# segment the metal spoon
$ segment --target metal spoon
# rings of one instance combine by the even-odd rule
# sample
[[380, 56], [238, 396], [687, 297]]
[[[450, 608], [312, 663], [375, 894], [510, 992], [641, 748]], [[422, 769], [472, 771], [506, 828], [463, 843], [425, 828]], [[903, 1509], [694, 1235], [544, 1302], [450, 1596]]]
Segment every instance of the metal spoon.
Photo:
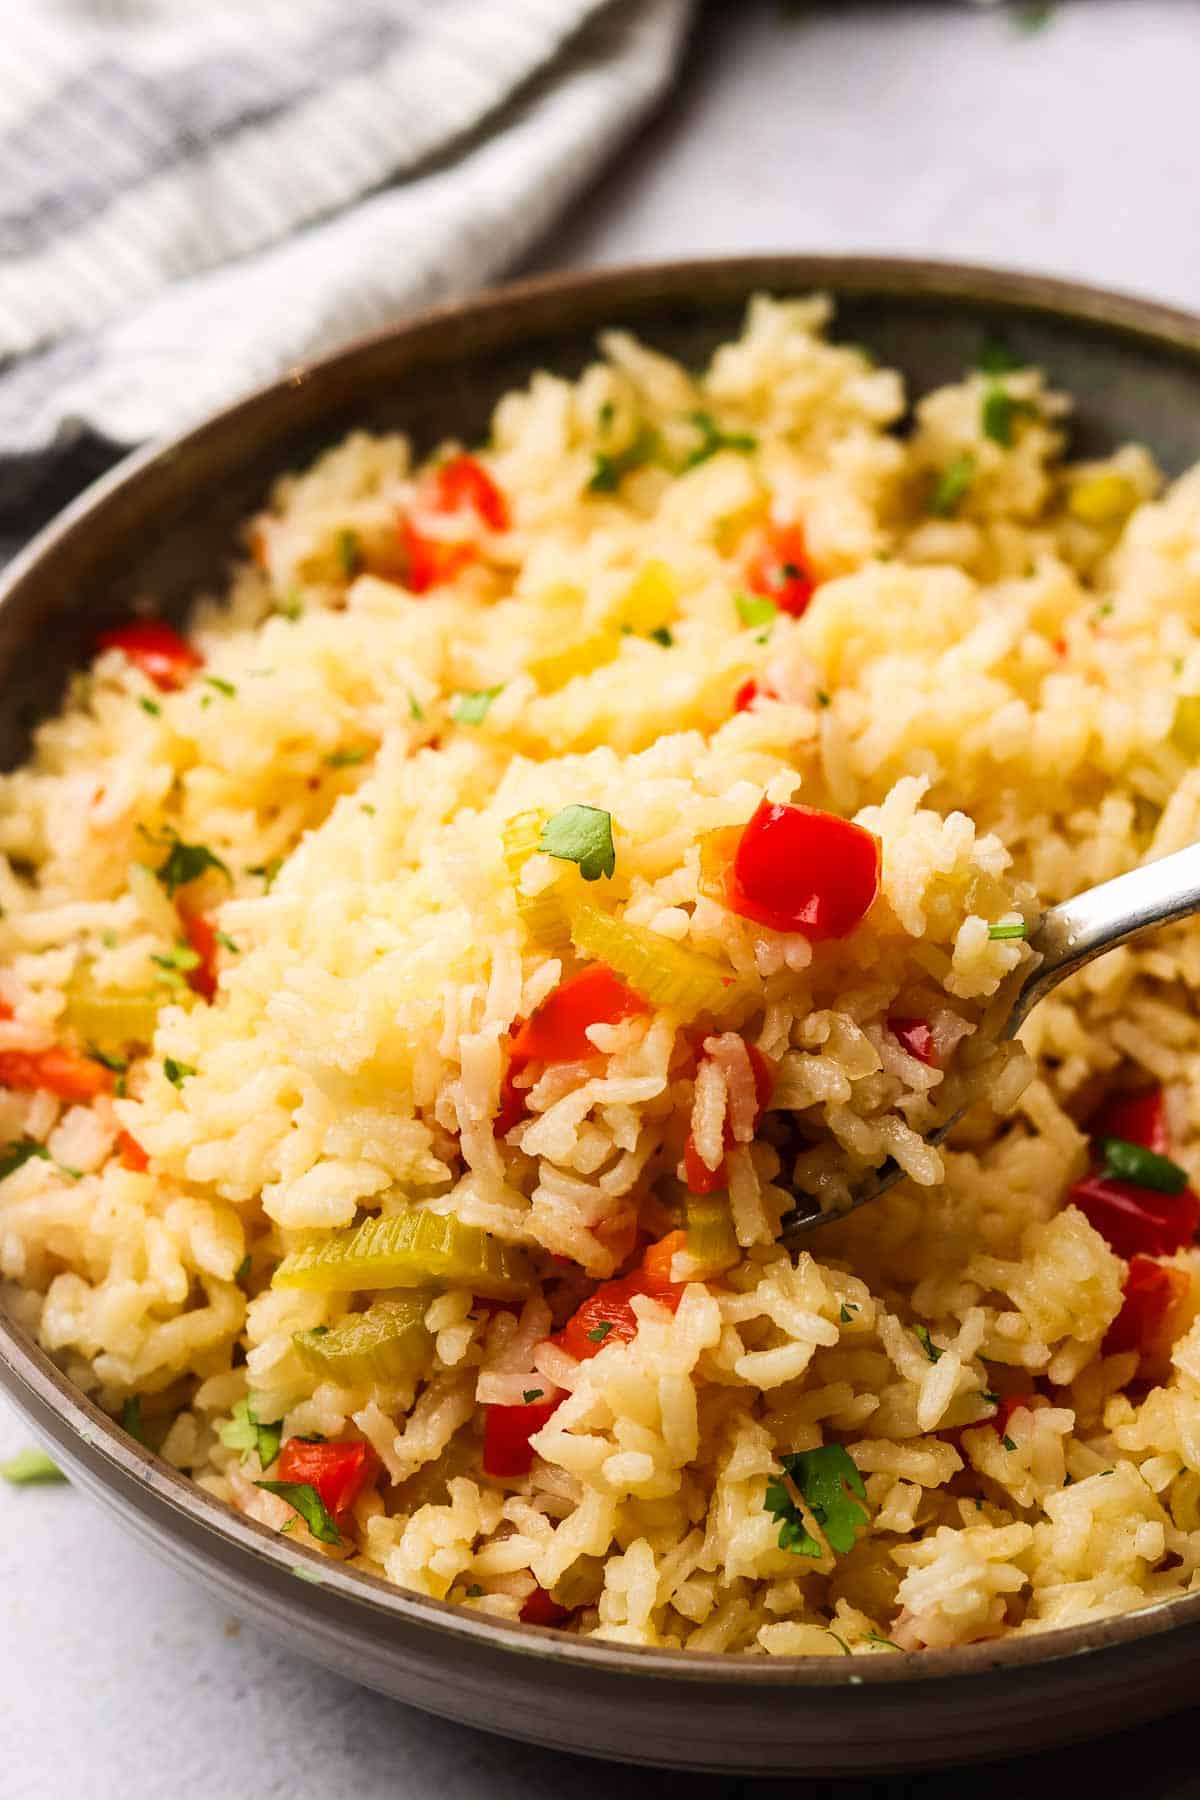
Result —
[[[1155, 927], [1169, 924], [1200, 911], [1200, 844], [1195, 844], [1115, 878], [1047, 910], [1027, 941], [1040, 960], [1015, 992], [1012, 1009], [1001, 1036], [1014, 1037], [1032, 1008], [1063, 980], [1104, 953]], [[789, 1212], [783, 1219], [780, 1241], [791, 1249], [799, 1246], [810, 1231], [842, 1217], [875, 1199], [902, 1178], [903, 1170], [890, 1158], [853, 1190], [847, 1204], [821, 1211]], [[927, 1135], [927, 1142], [939, 1145], [967, 1109], [961, 1108]]]

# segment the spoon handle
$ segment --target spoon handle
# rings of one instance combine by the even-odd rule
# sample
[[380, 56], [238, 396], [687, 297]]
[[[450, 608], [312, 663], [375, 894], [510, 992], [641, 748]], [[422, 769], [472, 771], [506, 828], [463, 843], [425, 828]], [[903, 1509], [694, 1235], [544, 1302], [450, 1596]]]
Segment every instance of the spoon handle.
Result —
[[1018, 993], [1010, 1029], [1015, 1032], [1033, 1006], [1063, 980], [1100, 955], [1128, 941], [1148, 929], [1168, 924], [1200, 911], [1200, 844], [1194, 844], [1115, 878], [1048, 909], [1030, 937], [1030, 947], [1043, 958]]

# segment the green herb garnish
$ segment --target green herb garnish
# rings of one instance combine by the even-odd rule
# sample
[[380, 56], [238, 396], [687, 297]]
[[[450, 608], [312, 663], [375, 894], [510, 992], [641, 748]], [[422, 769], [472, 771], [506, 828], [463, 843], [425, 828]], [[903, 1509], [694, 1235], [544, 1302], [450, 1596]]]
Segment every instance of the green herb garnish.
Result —
[[1156, 1153], [1141, 1145], [1116, 1137], [1102, 1139], [1100, 1147], [1103, 1159], [1102, 1176], [1126, 1180], [1138, 1186], [1170, 1195], [1178, 1195], [1186, 1189], [1188, 1182], [1187, 1171], [1167, 1157]]
[[285, 860], [283, 856], [277, 856], [262, 864], [248, 867], [246, 873], [261, 877], [265, 883], [265, 892], [270, 892], [276, 878], [282, 867]]
[[174, 835], [165, 861], [154, 871], [171, 898], [181, 888], [198, 879], [211, 869], [220, 873], [232, 883], [232, 877], [226, 864], [207, 845], [186, 843]]
[[601, 1320], [594, 1328], [588, 1331], [586, 1335], [589, 1341], [601, 1344], [614, 1328], [614, 1321], [608, 1320]]
[[831, 704], [831, 697], [828, 692], [822, 689], [817, 689], [815, 695], [818, 705], [822, 708], [828, 708]]
[[64, 1482], [67, 1478], [49, 1456], [39, 1448], [26, 1448], [0, 1466], [0, 1478], [12, 1485], [28, 1485]]
[[1037, 408], [1031, 401], [1011, 396], [999, 381], [992, 379], [985, 386], [981, 410], [982, 429], [987, 438], [1005, 448], [1011, 448], [1013, 441], [1013, 419], [1020, 415], [1036, 415]]
[[44, 1145], [29, 1137], [9, 1141], [0, 1152], [0, 1181], [5, 1179], [32, 1158], [51, 1161], [50, 1153]]
[[952, 516], [974, 481], [977, 470], [975, 458], [969, 452], [957, 456], [942, 472], [934, 485], [929, 504], [930, 510], [937, 516], [945, 517]]
[[529, 1404], [543, 1397], [544, 1389], [540, 1388], [533, 1388], [523, 1391], [523, 1400], [525, 1404]]
[[642, 424], [631, 443], [623, 450], [615, 453], [595, 452], [593, 472], [587, 486], [590, 492], [614, 492], [626, 474], [652, 460], [658, 446], [658, 434]]
[[222, 930], [216, 930], [215, 935], [216, 942], [227, 951], [232, 954], [240, 954], [240, 947], [230, 935]]
[[195, 949], [185, 942], [181, 942], [170, 951], [163, 953], [152, 953], [150, 959], [162, 972], [162, 977], [170, 986], [180, 988], [186, 986], [185, 974], [200, 966], [201, 958]]
[[1006, 1452], [1013, 1452], [1016, 1448], [1015, 1442], [1007, 1435], [1002, 1437], [1002, 1445]]
[[[251, 1271], [252, 1261], [251, 1253], [247, 1253], [242, 1260], [234, 1274], [234, 1280], [239, 1284], [243, 1283]], [[318, 1330], [323, 1328], [312, 1328]]]
[[161, 706], [158, 702], [147, 696], [139, 696], [139, 706], [148, 714], [152, 716], [157, 717], [161, 715]]
[[1019, 357], [1003, 343], [997, 340], [991, 340], [983, 345], [978, 360], [978, 366], [981, 371], [994, 376], [1012, 372], [1027, 365], [1026, 360]]
[[701, 443], [686, 456], [682, 468], [684, 472], [705, 461], [719, 451], [727, 449], [743, 453], [752, 453], [757, 447], [757, 439], [749, 433], [727, 433], [718, 426], [710, 413], [701, 410], [690, 415], [690, 422], [701, 435]]
[[243, 1463], [253, 1451], [258, 1454], [261, 1467], [265, 1470], [274, 1460], [278, 1453], [282, 1435], [282, 1421], [263, 1422], [258, 1415], [255, 1402], [255, 1395], [251, 1394], [236, 1402], [231, 1410], [231, 1419], [218, 1426], [218, 1434], [225, 1447], [241, 1452]]
[[558, 812], [543, 827], [539, 841], [539, 850], [555, 858], [576, 863], [585, 882], [595, 881], [601, 877], [612, 878], [615, 868], [615, 851], [611, 814], [605, 810], [582, 804], [572, 804]]
[[[843, 1445], [831, 1444], [814, 1450], [780, 1456], [784, 1473], [802, 1497], [833, 1551], [843, 1553], [854, 1547], [857, 1528], [869, 1522], [869, 1513], [859, 1502], [867, 1499], [861, 1474]], [[823, 1553], [820, 1543], [808, 1530], [801, 1511], [785, 1481], [774, 1477], [767, 1484], [763, 1506], [780, 1525], [778, 1547], [806, 1557], [818, 1557]]]
[[457, 698], [451, 710], [451, 717], [455, 722], [466, 725], [478, 725], [482, 723], [496, 697], [501, 693], [503, 684], [487, 689], [462, 692]]
[[164, 1059], [163, 1066], [164, 1073], [169, 1082], [177, 1088], [181, 1088], [185, 1079], [196, 1076], [197, 1070], [192, 1066], [169, 1057]]
[[930, 1361], [935, 1364], [944, 1353], [944, 1349], [934, 1344], [928, 1329], [924, 1324], [915, 1324], [913, 1328], [914, 1333]]
[[316, 1490], [311, 1484], [274, 1481], [257, 1481], [255, 1485], [284, 1499], [301, 1517], [314, 1537], [327, 1544], [338, 1545], [342, 1540], [335, 1524]]
[[857, 1307], [848, 1305], [843, 1303], [840, 1308], [840, 1322], [844, 1324], [852, 1322], [853, 1313], [857, 1311]]
[[482, 1596], [483, 1592], [483, 1588], [478, 1584], [471, 1584], [465, 1591], [465, 1597], [470, 1598], [477, 1598]]
[[410, 690], [408, 696], [410, 718], [416, 722], [424, 722], [426, 716], [421, 704]]
[[275, 611], [290, 622], [298, 622], [303, 615], [304, 608], [297, 591], [293, 589], [287, 595], [277, 602]]
[[650, 639], [663, 646], [668, 648], [673, 646], [675, 640], [671, 630], [665, 626], [660, 626], [649, 633]]
[[236, 697], [236, 686], [226, 679], [211, 675], [206, 675], [202, 678], [206, 684], [226, 697]]
[[326, 765], [335, 769], [354, 766], [362, 763], [368, 755], [368, 750], [364, 747], [342, 749], [325, 757]]
[[1027, 939], [1029, 932], [1028, 922], [1022, 920], [1015, 922], [1005, 922], [988, 925], [988, 939], [996, 941]]
[[364, 560], [361, 544], [357, 533], [350, 529], [344, 529], [338, 533], [337, 552], [342, 571], [347, 579], [353, 579], [362, 569]]
[[754, 628], [769, 624], [776, 618], [779, 609], [777, 603], [769, 597], [743, 593], [738, 593], [735, 597], [735, 606], [742, 624], [748, 628]]

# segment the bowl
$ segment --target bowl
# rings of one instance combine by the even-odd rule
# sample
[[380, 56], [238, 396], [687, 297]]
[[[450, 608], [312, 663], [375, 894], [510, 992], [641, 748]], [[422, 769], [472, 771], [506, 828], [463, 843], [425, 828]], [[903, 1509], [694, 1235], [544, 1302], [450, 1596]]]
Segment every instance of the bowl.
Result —
[[[691, 363], [734, 332], [748, 295], [828, 290], [838, 302], [835, 336], [863, 343], [906, 375], [915, 394], [957, 377], [997, 337], [1078, 397], [1074, 450], [1099, 454], [1128, 439], [1145, 440], [1171, 474], [1200, 459], [1200, 319], [1136, 299], [1022, 274], [900, 260], [774, 256], [653, 266], [538, 279], [435, 310], [288, 375], [169, 444], [133, 455], [87, 492], [31, 543], [0, 581], [0, 755], [8, 766], [21, 755], [31, 723], [56, 701], [69, 669], [86, 658], [97, 627], [148, 594], [177, 617], [197, 590], [221, 585], [237, 523], [260, 504], [272, 479], [355, 427], [408, 430], [423, 448], [450, 433], [469, 441], [481, 435], [495, 398], [542, 366], [573, 374], [589, 359], [597, 329], [618, 324]], [[507, 1623], [407, 1592], [303, 1550], [217, 1501], [120, 1431], [0, 1310], [0, 1383], [67, 1473], [165, 1559], [191, 1573], [231, 1608], [335, 1671], [424, 1709], [511, 1737], [628, 1762], [753, 1774], [871, 1774], [1028, 1752], [1143, 1721], [1192, 1701], [1200, 1638], [1200, 1594], [1078, 1627], [913, 1656], [761, 1658], [630, 1648]]]

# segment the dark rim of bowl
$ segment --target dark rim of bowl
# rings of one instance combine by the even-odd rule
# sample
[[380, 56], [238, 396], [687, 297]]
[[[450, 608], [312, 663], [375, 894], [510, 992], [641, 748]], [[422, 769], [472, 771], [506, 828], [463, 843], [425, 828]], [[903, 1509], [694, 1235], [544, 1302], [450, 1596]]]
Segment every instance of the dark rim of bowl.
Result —
[[[314, 1611], [327, 1595], [341, 1605], [524, 1657], [583, 1665], [591, 1673], [768, 1688], [874, 1686], [973, 1676], [1105, 1650], [1200, 1622], [1200, 1592], [1098, 1620], [954, 1648], [880, 1656], [757, 1656], [622, 1645], [490, 1618], [465, 1607], [420, 1595], [296, 1545], [220, 1501], [130, 1437], [66, 1377], [23, 1328], [0, 1309], [0, 1361], [34, 1404], [40, 1425], [71, 1461], [92, 1451], [129, 1489], [148, 1489], [165, 1507], [246, 1558], [309, 1581]], [[677, 299], [693, 306], [735, 301], [759, 290], [830, 290], [834, 294], [919, 295], [1024, 315], [1037, 314], [1200, 359], [1200, 316], [1137, 296], [1032, 273], [929, 260], [851, 255], [779, 254], [641, 264], [538, 276], [422, 311], [394, 327], [368, 334], [232, 403], [173, 439], [135, 451], [73, 501], [12, 561], [0, 582], [0, 606], [59, 540], [79, 529], [117, 491], [211, 432], [225, 432], [270, 396], [319, 372], [348, 364], [386, 340], [410, 340], [419, 356], [423, 343], [463, 334], [463, 349], [518, 342], [525, 327], [557, 326], [576, 317], [600, 329], [604, 300], [623, 306]]]

